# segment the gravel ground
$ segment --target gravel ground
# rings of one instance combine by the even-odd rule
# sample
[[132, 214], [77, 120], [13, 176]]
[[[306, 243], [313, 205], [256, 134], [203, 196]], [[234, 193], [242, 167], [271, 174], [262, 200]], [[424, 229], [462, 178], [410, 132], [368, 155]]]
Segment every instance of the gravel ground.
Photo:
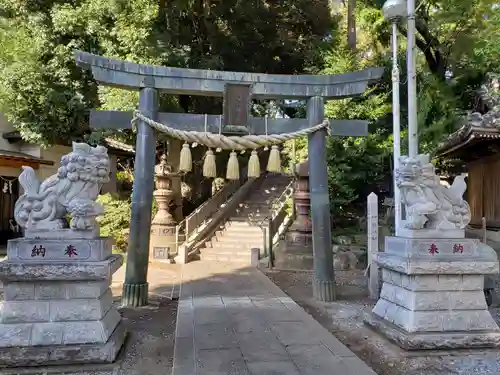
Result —
[[121, 356], [121, 362], [118, 371], [114, 371], [113, 374], [120, 375], [170, 375], [172, 371], [172, 365], [177, 307], [177, 302], [166, 298], [152, 297], [149, 308], [134, 309], [126, 308], [120, 309], [124, 322], [129, 330], [129, 338], [124, 352]]
[[[100, 375], [171, 375], [172, 369], [177, 306], [177, 302], [164, 297], [150, 296], [150, 306], [143, 308], [119, 308], [124, 323], [128, 330], [128, 336], [123, 349], [115, 363], [102, 365], [91, 365], [59, 366], [16, 369], [0, 369], [0, 375], [35, 374]], [[119, 305], [120, 301], [119, 297], [115, 297], [115, 304]]]
[[[270, 271], [266, 270], [267, 276], [317, 320], [370, 366], [380, 375], [500, 375], [500, 352], [496, 350], [459, 351], [451, 352], [414, 353], [408, 354], [365, 326], [363, 322], [363, 314], [370, 311], [374, 305], [367, 297], [367, 287], [365, 278], [362, 270], [336, 272], [338, 300], [332, 303], [320, 303], [312, 299], [311, 272]], [[500, 310], [494, 302], [494, 306], [491, 310], [493, 316], [500, 324]], [[497, 295], [496, 301], [500, 301]]]
[[[121, 308], [120, 303], [124, 267], [118, 271], [111, 287], [114, 297], [114, 302], [118, 309], [128, 330], [128, 336], [124, 346], [116, 362], [112, 364], [98, 365], [54, 366], [47, 367], [16, 369], [0, 369], [0, 375], [36, 374], [99, 375], [171, 375], [172, 369], [177, 308], [177, 301], [170, 299], [177, 294], [180, 277], [180, 268], [175, 266], [169, 267], [151, 267], [149, 280], [150, 284], [149, 306], [141, 308]], [[0, 301], [3, 300], [3, 289], [0, 282]]]

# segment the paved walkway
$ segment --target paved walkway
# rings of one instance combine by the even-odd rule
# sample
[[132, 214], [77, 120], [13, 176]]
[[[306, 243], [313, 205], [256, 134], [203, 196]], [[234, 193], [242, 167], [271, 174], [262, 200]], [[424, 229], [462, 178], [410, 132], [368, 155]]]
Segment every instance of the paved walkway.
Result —
[[351, 375], [377, 375], [373, 371], [309, 315], [256, 268], [238, 268], [234, 265], [208, 262], [193, 262], [184, 266], [182, 270], [182, 282], [178, 309], [174, 356], [173, 375]]
[[[173, 264], [149, 264], [148, 272], [149, 294], [152, 298], [156, 296], [170, 298], [178, 296], [180, 281], [181, 283], [181, 276], [183, 265]], [[114, 296], [121, 296], [122, 292], [123, 284], [125, 277], [126, 265], [124, 265], [113, 275], [111, 287]]]

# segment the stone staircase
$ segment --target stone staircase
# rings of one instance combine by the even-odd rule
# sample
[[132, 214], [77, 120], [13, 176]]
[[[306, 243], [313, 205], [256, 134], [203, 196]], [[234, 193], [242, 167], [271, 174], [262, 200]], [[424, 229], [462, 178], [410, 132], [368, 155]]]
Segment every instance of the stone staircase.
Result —
[[200, 260], [213, 260], [249, 265], [251, 264], [251, 248], [263, 248], [264, 244], [264, 235], [261, 226], [262, 222], [270, 216], [272, 212], [272, 203], [280, 196], [291, 181], [291, 177], [280, 175], [267, 175], [262, 181], [239, 205], [235, 212], [226, 220], [210, 239], [204, 242], [200, 249]]

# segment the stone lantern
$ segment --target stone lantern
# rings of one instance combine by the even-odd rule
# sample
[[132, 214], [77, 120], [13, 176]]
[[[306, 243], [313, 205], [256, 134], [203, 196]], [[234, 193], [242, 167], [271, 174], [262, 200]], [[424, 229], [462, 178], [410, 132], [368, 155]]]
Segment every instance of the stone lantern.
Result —
[[175, 193], [172, 189], [172, 179], [179, 176], [179, 173], [174, 171], [173, 167], [167, 163], [167, 157], [164, 153], [160, 158], [160, 162], [155, 168], [156, 188], [153, 195], [157, 203], [158, 208], [157, 212], [152, 221], [150, 241], [150, 260], [153, 262], [164, 262], [171, 263], [173, 258], [177, 252], [178, 242], [182, 243], [183, 239], [176, 239], [176, 229], [177, 223], [174, 218], [171, 211], [171, 204], [175, 198]]
[[309, 270], [313, 269], [312, 225], [310, 217], [309, 167], [309, 163], [306, 161], [296, 166], [296, 178], [294, 196], [296, 217], [294, 221], [287, 231], [284, 240], [281, 241], [275, 253], [275, 267], [283, 269], [299, 269]]

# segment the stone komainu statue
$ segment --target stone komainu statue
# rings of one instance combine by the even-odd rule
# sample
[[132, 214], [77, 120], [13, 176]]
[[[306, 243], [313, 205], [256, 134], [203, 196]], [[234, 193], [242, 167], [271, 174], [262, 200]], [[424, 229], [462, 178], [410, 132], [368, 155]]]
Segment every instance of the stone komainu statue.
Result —
[[93, 147], [87, 144], [73, 142], [71, 153], [63, 156], [57, 173], [49, 177], [43, 182], [39, 181], [32, 167], [23, 167], [23, 171], [19, 177], [19, 181], [24, 191], [16, 203], [14, 213], [16, 222], [27, 231], [33, 230], [35, 231], [44, 230], [50, 231], [68, 228], [67, 214], [72, 216], [71, 229], [78, 230], [92, 230], [98, 228], [94, 218], [102, 213], [102, 206], [95, 202], [103, 184], [109, 181], [110, 165], [106, 147], [101, 146]]
[[464, 176], [457, 176], [450, 188], [443, 186], [436, 175], [434, 167], [430, 161], [429, 155], [421, 154], [414, 158], [404, 156], [400, 157], [400, 165], [396, 173], [396, 182], [401, 192], [402, 200], [406, 207], [407, 219], [404, 226], [409, 229], [437, 229], [444, 230], [463, 229], [470, 222], [471, 214], [469, 205], [463, 198], [466, 188]]

